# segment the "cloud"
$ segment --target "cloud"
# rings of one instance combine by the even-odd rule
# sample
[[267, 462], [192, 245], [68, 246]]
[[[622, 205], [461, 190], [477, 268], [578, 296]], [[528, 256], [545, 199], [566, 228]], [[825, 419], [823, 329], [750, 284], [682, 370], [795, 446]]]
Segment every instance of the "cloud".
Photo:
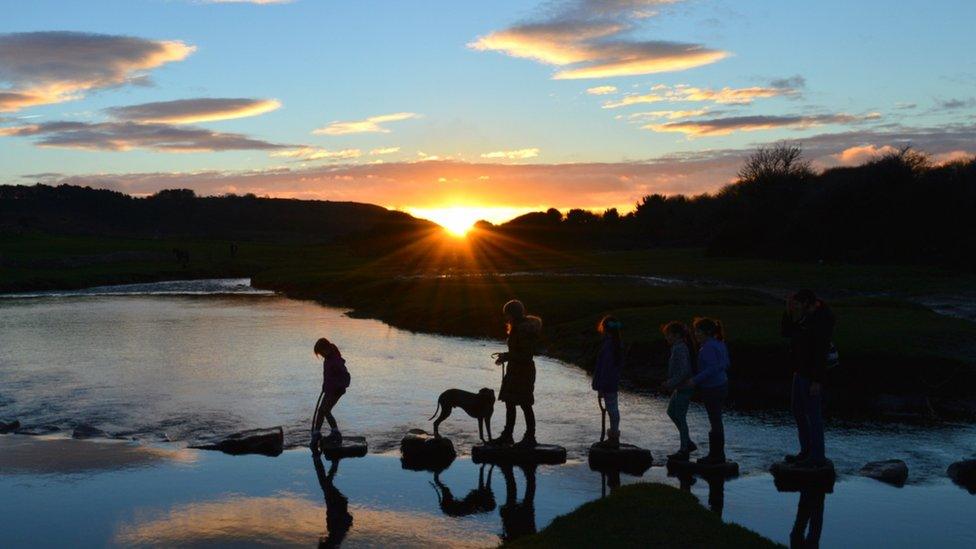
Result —
[[533, 158], [538, 156], [540, 149], [538, 148], [525, 148], [526, 149], [496, 151], [480, 154], [481, 158], [490, 159], [505, 159], [512, 160]]
[[658, 119], [676, 120], [690, 118], [707, 114], [713, 112], [706, 109], [698, 109], [694, 110], [664, 110], [641, 112], [630, 114], [627, 118], [631, 120]]
[[871, 160], [890, 154], [897, 153], [899, 149], [890, 145], [877, 146], [870, 144], [867, 145], [853, 146], [831, 156], [842, 165], [852, 166], [859, 165]]
[[967, 98], [965, 99], [955, 99], [941, 100], [937, 102], [938, 106], [943, 109], [952, 110], [976, 107], [976, 98]]
[[370, 150], [369, 154], [373, 156], [380, 155], [394, 154], [400, 151], [400, 147], [387, 147], [385, 148], [379, 148]]
[[107, 108], [106, 112], [114, 118], [121, 120], [146, 123], [190, 124], [194, 123], [232, 119], [260, 115], [277, 109], [282, 105], [279, 101], [272, 99], [225, 98], [195, 98], [161, 102], [146, 103], [128, 106]]
[[727, 52], [716, 50], [697, 44], [655, 40], [633, 40], [625, 35], [634, 28], [630, 21], [653, 15], [646, 8], [673, 2], [667, 1], [611, 1], [577, 0], [559, 4], [555, 11], [541, 20], [517, 25], [479, 37], [467, 46], [478, 51], [497, 51], [513, 57], [531, 59], [542, 63], [562, 67], [553, 75], [553, 79], [584, 79], [639, 75], [684, 70], [716, 62], [728, 56]]
[[223, 133], [196, 127], [181, 127], [165, 124], [149, 123], [145, 124], [125, 121], [92, 123], [65, 121], [44, 123], [0, 128], [0, 136], [36, 137], [38, 146], [69, 148], [88, 150], [123, 151], [134, 149], [146, 149], [164, 152], [207, 152], [237, 150], [275, 150], [294, 146], [276, 144], [235, 133]]
[[335, 135], [340, 135], [360, 133], [388, 133], [391, 131], [380, 124], [418, 118], [419, 114], [408, 112], [390, 114], [370, 117], [364, 120], [358, 121], [334, 121], [326, 126], [313, 131], [314, 134]]
[[603, 85], [605, 86], [600, 86], [588, 88], [585, 92], [591, 95], [605, 95], [612, 94], [618, 92], [617, 87], [608, 85]]
[[340, 159], [352, 159], [360, 157], [362, 153], [359, 149], [347, 149], [335, 151], [314, 147], [301, 147], [293, 149], [272, 152], [271, 157], [283, 157], [296, 159], [304, 161], [327, 159], [331, 160]]
[[800, 75], [794, 75], [794, 76], [785, 78], [775, 79], [770, 82], [770, 85], [775, 88], [779, 88], [795, 90], [799, 90], [806, 87], [806, 79]]
[[720, 104], [728, 104], [745, 105], [750, 104], [756, 99], [786, 96], [795, 96], [799, 94], [799, 88], [781, 85], [759, 86], [740, 88], [724, 87], [719, 90], [681, 85], [671, 87], [660, 85], [654, 87], [651, 93], [628, 95], [616, 100], [608, 101], [603, 104], [603, 109], [610, 109], [624, 107], [636, 104], [663, 102], [710, 102]]
[[779, 128], [805, 128], [828, 124], [850, 124], [879, 119], [880, 115], [876, 113], [861, 116], [840, 113], [842, 114], [799, 115], [755, 115], [672, 122], [664, 124], [650, 124], [642, 127], [651, 130], [661, 132], [675, 132], [698, 136], [717, 136], [726, 135], [738, 131], [755, 131]]
[[0, 86], [4, 87], [0, 93], [0, 112], [9, 112], [33, 106], [57, 103], [77, 99], [89, 90], [106, 88], [145, 81], [146, 72], [168, 63], [184, 59], [196, 49], [180, 41], [156, 41], [134, 37], [63, 31], [0, 34]]

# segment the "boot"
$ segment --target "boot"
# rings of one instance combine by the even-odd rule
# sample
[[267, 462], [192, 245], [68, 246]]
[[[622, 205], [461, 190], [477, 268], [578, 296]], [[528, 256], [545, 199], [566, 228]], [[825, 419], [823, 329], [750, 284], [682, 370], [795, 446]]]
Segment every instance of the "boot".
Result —
[[619, 449], [620, 445], [620, 434], [619, 430], [614, 430], [612, 429], [607, 432], [607, 438], [605, 442], [606, 443], [605, 447], [609, 449]]
[[332, 430], [329, 435], [322, 439], [322, 443], [329, 445], [339, 445], [342, 441], [342, 437], [341, 433], [337, 430]]
[[725, 463], [726, 459], [724, 451], [724, 442], [710, 432], [709, 435], [709, 451], [706, 456], [697, 460], [698, 464], [708, 465]]
[[490, 440], [487, 444], [493, 446], [510, 446], [514, 444], [514, 439], [513, 439], [511, 431], [503, 431], [500, 436], [494, 439]]
[[537, 446], [537, 442], [533, 433], [526, 433], [523, 437], [515, 446], [521, 448], [532, 448]]
[[798, 462], [805, 461], [807, 457], [807, 454], [801, 451], [800, 453], [793, 455], [788, 455], [784, 456], [784, 462], [788, 464], [794, 464]]

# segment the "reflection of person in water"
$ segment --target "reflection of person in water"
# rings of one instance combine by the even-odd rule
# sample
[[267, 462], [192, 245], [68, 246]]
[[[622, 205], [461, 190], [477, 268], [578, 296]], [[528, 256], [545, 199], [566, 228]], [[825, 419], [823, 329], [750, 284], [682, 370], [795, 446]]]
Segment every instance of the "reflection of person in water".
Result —
[[437, 493], [439, 506], [444, 514], [453, 517], [461, 517], [479, 513], [490, 512], [496, 508], [496, 502], [491, 487], [491, 478], [494, 466], [490, 466], [486, 478], [485, 471], [486, 464], [482, 464], [479, 470], [478, 488], [470, 490], [464, 498], [459, 500], [455, 498], [449, 488], [440, 481], [439, 473], [435, 471], [433, 484]]
[[323, 492], [326, 505], [326, 521], [327, 535], [320, 537], [319, 544], [320, 548], [338, 547], [346, 536], [353, 523], [353, 517], [348, 511], [348, 499], [333, 485], [333, 479], [337, 471], [339, 460], [330, 461], [330, 470], [326, 473], [321, 457], [317, 454], [313, 454], [313, 461], [320, 486]]
[[506, 501], [499, 509], [503, 527], [502, 542], [511, 541], [523, 536], [537, 533], [534, 509], [534, 499], [536, 487], [536, 465], [519, 465], [525, 478], [526, 484], [525, 492], [522, 501], [518, 502], [516, 484], [512, 465], [499, 465], [505, 478], [506, 492]]
[[727, 480], [721, 476], [711, 476], [705, 479], [709, 486], [708, 505], [710, 510], [721, 517], [724, 509], [724, 487]]
[[792, 549], [807, 548], [818, 548], [823, 524], [823, 517], [826, 493], [822, 490], [805, 490], [800, 493], [795, 521], [790, 536], [790, 545]]

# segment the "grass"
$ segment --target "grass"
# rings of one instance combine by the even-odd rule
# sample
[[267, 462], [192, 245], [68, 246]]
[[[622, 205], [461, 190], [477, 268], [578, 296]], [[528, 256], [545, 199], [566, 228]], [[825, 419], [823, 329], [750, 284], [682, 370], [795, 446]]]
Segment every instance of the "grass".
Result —
[[782, 546], [738, 525], [724, 523], [719, 516], [702, 507], [692, 494], [662, 484], [643, 483], [623, 486], [617, 489], [608, 497], [584, 504], [573, 512], [556, 518], [552, 523], [539, 533], [518, 539], [502, 546], [516, 548], [545, 547], [646, 547], [676, 548], [697, 547], [722, 548], [773, 548]]

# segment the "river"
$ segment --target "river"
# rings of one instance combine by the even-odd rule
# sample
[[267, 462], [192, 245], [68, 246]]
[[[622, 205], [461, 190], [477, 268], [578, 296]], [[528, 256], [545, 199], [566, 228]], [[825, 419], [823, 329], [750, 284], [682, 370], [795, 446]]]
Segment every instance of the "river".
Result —
[[[344, 433], [367, 437], [371, 456], [342, 462], [334, 481], [366, 524], [369, 516], [396, 511], [445, 534], [440, 543], [492, 539], [496, 544], [504, 530], [498, 511], [460, 519], [441, 515], [430, 475], [401, 470], [395, 457], [400, 439], [409, 428], [427, 428], [439, 393], [448, 388], [498, 387], [501, 373], [489, 356], [503, 347], [500, 342], [409, 333], [374, 320], [349, 318], [344, 311], [253, 290], [244, 280], [152, 284], [14, 296], [0, 298], [0, 420], [19, 419], [27, 428], [62, 432], [83, 423], [152, 445], [178, 448], [211, 436], [249, 428], [283, 425], [288, 446], [304, 443], [320, 384], [321, 364], [312, 354], [312, 343], [322, 335], [339, 344], [354, 380], [334, 412]], [[841, 477], [824, 504], [823, 546], [973, 546], [976, 542], [976, 498], [944, 478], [947, 464], [971, 456], [976, 438], [976, 426], [965, 424], [858, 423], [833, 421], [828, 425], [828, 449]], [[134, 469], [89, 471], [67, 486], [79, 496], [109, 485], [114, 474], [131, 476], [116, 495], [129, 506], [104, 503], [103, 520], [118, 526], [122, 513], [131, 521], [161, 520], [192, 503], [215, 513], [231, 513], [234, 498], [257, 498], [266, 505], [274, 497], [323, 504], [308, 451], [294, 450], [275, 458], [206, 455]], [[534, 524], [541, 530], [552, 518], [602, 494], [601, 476], [585, 467], [586, 448], [599, 437], [600, 415], [585, 372], [573, 366], [543, 357], [537, 361], [536, 411], [539, 441], [565, 445], [571, 461], [563, 466], [539, 468]], [[726, 424], [729, 457], [740, 463], [742, 475], [719, 488], [700, 481], [689, 488], [724, 517], [786, 544], [799, 495], [777, 492], [765, 469], [796, 445], [792, 419], [785, 413], [729, 413]], [[621, 393], [622, 439], [649, 448], [659, 459], [676, 448], [676, 433], [665, 413], [666, 401], [652, 395]], [[77, 472], [0, 470], [0, 499], [23, 498], [58, 507], [59, 478], [77, 478]], [[460, 497], [477, 481], [478, 468], [465, 457], [478, 436], [474, 420], [456, 413], [441, 427], [463, 454], [440, 478]], [[904, 459], [910, 467], [910, 484], [900, 489], [855, 476], [867, 460]], [[0, 513], [0, 546], [6, 532], [28, 531], [44, 518], [26, 513]], [[383, 534], [353, 525], [346, 539], [350, 545], [379, 543]], [[689, 419], [694, 439], [706, 440], [707, 424], [703, 409], [694, 404]], [[125, 543], [117, 528], [87, 537], [88, 544]], [[495, 497], [505, 502], [504, 474], [495, 470]], [[678, 484], [655, 466], [644, 478]], [[166, 484], [168, 496], [130, 486]], [[191, 480], [201, 474], [209, 479], [210, 492]], [[132, 506], [148, 509], [142, 519], [130, 517]], [[497, 407], [493, 425], [497, 434], [503, 421]], [[65, 509], [63, 528], [70, 528], [72, 512]], [[278, 542], [305, 542], [302, 536]], [[46, 533], [58, 540], [58, 528]]]

